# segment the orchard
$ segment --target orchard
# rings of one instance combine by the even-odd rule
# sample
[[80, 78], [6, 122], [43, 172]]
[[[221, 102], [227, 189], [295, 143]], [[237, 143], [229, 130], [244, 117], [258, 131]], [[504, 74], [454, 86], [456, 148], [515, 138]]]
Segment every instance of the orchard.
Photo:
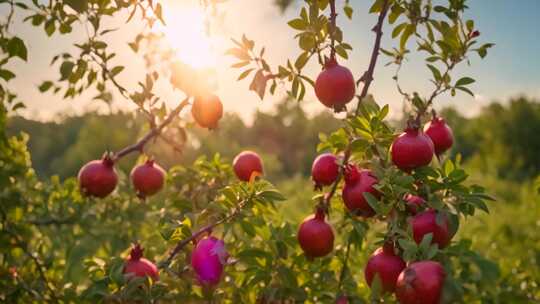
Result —
[[[227, 114], [227, 100], [220, 96], [201, 72], [175, 57], [155, 28], [168, 26], [164, 12], [168, 7], [157, 0], [55, 0], [46, 1], [0, 0], [0, 5], [8, 13], [0, 25], [0, 88], [2, 132], [0, 138], [0, 302], [11, 303], [376, 303], [426, 304], [447, 303], [508, 303], [499, 294], [497, 264], [475, 251], [468, 234], [456, 236], [468, 218], [488, 212], [494, 198], [481, 186], [470, 181], [459, 156], [449, 152], [458, 142], [451, 123], [434, 106], [442, 95], [458, 98], [472, 93], [470, 86], [476, 80], [463, 74], [468, 64], [479, 63], [493, 45], [470, 17], [466, 0], [371, 0], [368, 13], [353, 10], [353, 1], [304, 0], [290, 7], [298, 12], [288, 24], [294, 31], [298, 55], [276, 63], [265, 57], [279, 46], [261, 37], [232, 37], [227, 53], [242, 84], [261, 100], [285, 90], [290, 102], [305, 101], [338, 118], [340, 127], [329, 134], [320, 133], [318, 145], [306, 148], [319, 154], [311, 162], [310, 188], [297, 190], [312, 192], [311, 211], [300, 221], [290, 221], [284, 215], [293, 205], [272, 181], [268, 155], [251, 145], [238, 149], [234, 158], [201, 155], [191, 166], [166, 166], [151, 148], [160, 139], [180, 154], [190, 142], [192, 132], [218, 132]], [[43, 36], [65, 35], [82, 26], [88, 35], [50, 60], [59, 78], [39, 84], [39, 90], [74, 100], [89, 91], [97, 91], [96, 102], [110, 102], [113, 94], [134, 106], [136, 114], [143, 118], [145, 132], [120, 149], [102, 151], [79, 164], [78, 175], [64, 180], [39, 178], [32, 167], [24, 135], [11, 137], [3, 130], [11, 115], [24, 105], [10, 88], [10, 79], [17, 77], [9, 62], [29, 60], [25, 36], [10, 29], [14, 14], [24, 15], [24, 22], [39, 29]], [[103, 38], [116, 30], [105, 26], [107, 18], [124, 18], [127, 24], [135, 22], [145, 25], [134, 41], [122, 41], [145, 61], [146, 75], [138, 75], [138, 90], [127, 89], [119, 78], [131, 64], [112, 65], [116, 52]], [[385, 63], [396, 71], [392, 79], [403, 101], [404, 117], [398, 122], [388, 118], [391, 109], [370, 90], [378, 79], [376, 71]], [[428, 94], [405, 90], [400, 76], [411, 53], [423, 57], [431, 87]], [[361, 32], [374, 42], [364, 46], [370, 55], [365, 67], [347, 65], [352, 49], [348, 39]], [[338, 18], [353, 19], [375, 15], [372, 27], [347, 31], [338, 26]], [[207, 0], [196, 2], [210, 15], [223, 10], [227, 0]], [[166, 101], [156, 91], [157, 82], [183, 97]], [[137, 157], [136, 164], [127, 172], [120, 167], [130, 157]], [[317, 64], [318, 74], [305, 73], [307, 64]], [[382, 43], [385, 34], [391, 43]]]

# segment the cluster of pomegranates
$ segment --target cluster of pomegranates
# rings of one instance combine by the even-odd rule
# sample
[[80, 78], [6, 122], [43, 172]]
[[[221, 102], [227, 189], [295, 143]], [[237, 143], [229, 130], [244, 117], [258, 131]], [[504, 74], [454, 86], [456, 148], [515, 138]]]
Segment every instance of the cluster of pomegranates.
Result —
[[[445, 278], [445, 271], [441, 264], [435, 261], [420, 261], [407, 264], [400, 256], [401, 249], [395, 246], [395, 241], [387, 240], [383, 247], [376, 250], [369, 259], [365, 268], [365, 280], [370, 287], [377, 276], [384, 292], [395, 292], [398, 301], [403, 304], [426, 303], [439, 303]], [[316, 189], [332, 185], [338, 180], [341, 169], [345, 181], [342, 192], [342, 199], [348, 211], [363, 218], [373, 217], [376, 213], [363, 195], [367, 193], [376, 199], [380, 199], [382, 194], [375, 187], [379, 180], [369, 169], [360, 169], [352, 163], [340, 165], [339, 158], [330, 153], [323, 153], [315, 159], [312, 166], [312, 176]], [[391, 149], [392, 163], [405, 172], [409, 172], [420, 167], [429, 165], [435, 153], [439, 155], [451, 148], [453, 141], [452, 131], [443, 119], [434, 115], [433, 119], [424, 126], [424, 131], [410, 126], [394, 140]], [[425, 199], [420, 196], [409, 194], [403, 198], [414, 240], [419, 245], [426, 235], [431, 234], [431, 243], [442, 249], [449, 244], [453, 235], [449, 227], [449, 220], [445, 214], [429, 208]], [[326, 256], [333, 250], [334, 234], [331, 226], [325, 219], [325, 212], [322, 207], [318, 207], [315, 214], [306, 218], [301, 224], [298, 231], [298, 241], [306, 256], [312, 258]], [[337, 300], [347, 304], [347, 298], [343, 296]]]
[[[114, 191], [118, 183], [118, 176], [114, 166], [114, 161], [110, 156], [106, 155], [100, 160], [93, 160], [83, 166], [78, 173], [78, 180], [81, 191], [84, 195], [101, 198], [106, 197]], [[161, 190], [165, 182], [165, 171], [157, 164], [152, 159], [148, 159], [145, 163], [135, 166], [132, 170], [130, 176], [131, 182], [138, 196], [142, 198], [153, 195]]]
[[[210, 287], [218, 284], [222, 275], [228, 256], [223, 240], [218, 239], [210, 235], [197, 241], [191, 256], [191, 265], [197, 280], [201, 285]], [[114, 160], [106, 154], [101, 160], [95, 160], [88, 163], [81, 168], [78, 177], [80, 188], [83, 194], [94, 197], [103, 198], [113, 192], [118, 182], [118, 176], [114, 167]], [[155, 194], [163, 187], [165, 179], [165, 171], [150, 158], [144, 163], [133, 168], [130, 175], [132, 183], [137, 192], [137, 196], [144, 197]], [[125, 262], [123, 271], [127, 278], [138, 277], [151, 277], [154, 281], [159, 279], [158, 269], [155, 264], [143, 257], [143, 250], [139, 244], [134, 244]], [[233, 162], [234, 171], [239, 180], [249, 182], [263, 174], [263, 162], [257, 153], [250, 151], [243, 151], [236, 156]]]

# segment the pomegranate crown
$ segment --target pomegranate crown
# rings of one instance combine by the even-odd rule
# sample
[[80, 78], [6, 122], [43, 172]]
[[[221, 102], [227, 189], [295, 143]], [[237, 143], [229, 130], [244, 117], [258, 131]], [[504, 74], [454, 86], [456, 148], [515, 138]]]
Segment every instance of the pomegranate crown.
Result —
[[130, 260], [136, 261], [141, 259], [143, 255], [143, 250], [144, 250], [140, 245], [139, 243], [134, 243], [130, 252]]
[[153, 166], [155, 162], [153, 158], [149, 157], [146, 161], [145, 164], [148, 166]]
[[102, 157], [102, 161], [105, 166], [109, 167], [113, 167], [114, 165], [114, 160], [112, 156], [109, 152], [105, 152]]
[[325, 218], [325, 214], [326, 212], [324, 208], [322, 207], [317, 207], [315, 215], [315, 218], [319, 220], [324, 220]]
[[338, 65], [337, 61], [336, 59], [331, 57], [332, 58], [325, 57], [325, 60], [324, 69], [330, 68], [335, 66]]

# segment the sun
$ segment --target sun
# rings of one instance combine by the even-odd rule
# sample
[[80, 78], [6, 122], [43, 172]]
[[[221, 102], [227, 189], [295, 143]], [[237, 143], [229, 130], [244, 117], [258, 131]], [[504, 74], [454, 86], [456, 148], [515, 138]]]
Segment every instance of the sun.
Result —
[[217, 61], [217, 57], [212, 38], [207, 35], [205, 27], [206, 17], [205, 13], [199, 6], [176, 5], [172, 4], [167, 6], [164, 12], [164, 18], [167, 25], [159, 25], [157, 30], [163, 33], [166, 39], [181, 61], [197, 69], [209, 68], [214, 67]]

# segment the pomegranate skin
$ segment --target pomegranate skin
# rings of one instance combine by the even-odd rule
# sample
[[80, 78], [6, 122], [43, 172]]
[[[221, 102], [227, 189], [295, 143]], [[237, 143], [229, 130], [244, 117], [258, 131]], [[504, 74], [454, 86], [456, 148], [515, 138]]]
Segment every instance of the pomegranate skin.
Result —
[[81, 192], [85, 195], [101, 198], [104, 198], [114, 191], [118, 182], [118, 177], [112, 160], [108, 158], [90, 161], [81, 168], [78, 174], [78, 181]]
[[142, 257], [143, 251], [139, 244], [135, 244], [132, 249], [130, 253], [130, 257], [125, 261], [123, 272], [125, 274], [130, 278], [133, 277], [144, 277], [149, 276], [155, 281], [159, 280], [159, 273], [157, 267], [150, 261]]
[[339, 167], [336, 156], [330, 153], [325, 153], [318, 156], [314, 161], [312, 167], [312, 178], [317, 188], [321, 188], [322, 186], [326, 186], [330, 185], [335, 182], [339, 174]]
[[419, 211], [426, 203], [425, 199], [419, 196], [413, 195], [408, 193], [405, 197], [407, 211], [412, 215], [416, 215]]
[[211, 94], [209, 95], [196, 97], [193, 103], [191, 111], [192, 115], [195, 120], [201, 127], [210, 129], [211, 130], [217, 128], [219, 120], [223, 117], [223, 106], [220, 100], [216, 95]]
[[223, 270], [228, 258], [228, 254], [225, 248], [225, 245], [223, 241], [214, 237], [210, 236], [198, 241], [196, 246], [191, 255], [191, 264], [193, 269], [200, 284], [204, 286], [214, 286], [218, 284], [222, 276]]
[[429, 165], [434, 155], [434, 145], [430, 138], [422, 132], [417, 129], [411, 128], [407, 128], [404, 133], [403, 133], [396, 138], [393, 143], [391, 149], [392, 160], [395, 165], [402, 170], [407, 172], [413, 169], [424, 166]]
[[376, 274], [378, 274], [382, 284], [383, 292], [393, 292], [395, 289], [398, 276], [405, 269], [406, 265], [403, 259], [395, 254], [393, 246], [386, 246], [377, 249], [370, 257], [366, 265], [364, 273], [367, 284], [371, 287], [371, 286]]
[[364, 197], [363, 193], [366, 192], [370, 193], [378, 199], [380, 198], [380, 193], [373, 187], [378, 181], [377, 179], [370, 170], [361, 170], [359, 173], [359, 177], [347, 183], [347, 181], [351, 179], [347, 179], [342, 192], [342, 198], [348, 210], [353, 213], [365, 217], [371, 217], [375, 215], [375, 212]]
[[449, 222], [447, 216], [442, 216], [442, 220], [440, 224], [437, 223], [437, 217], [438, 213], [434, 210], [429, 210], [418, 214], [413, 217], [411, 222], [413, 233], [413, 237], [416, 243], [420, 244], [424, 236], [430, 233], [433, 233], [432, 243], [437, 244], [441, 249], [446, 247], [450, 243], [451, 237], [449, 229]]
[[130, 174], [130, 177], [133, 185], [136, 190], [139, 197], [145, 197], [150, 196], [160, 191], [164, 185], [166, 173], [161, 167], [152, 160], [148, 160], [143, 164], [141, 164], [133, 168]]
[[454, 140], [453, 132], [451, 128], [447, 125], [444, 119], [440, 117], [435, 117], [424, 126], [424, 130], [425, 134], [429, 136], [432, 141], [434, 145], [435, 152], [438, 156], [443, 153], [452, 147]]
[[318, 210], [315, 215], [308, 216], [301, 224], [298, 231], [298, 241], [306, 256], [313, 258], [326, 256], [333, 250], [334, 238], [334, 234], [331, 226], [325, 220], [325, 216], [323, 210]]
[[259, 155], [252, 151], [243, 151], [234, 158], [233, 163], [233, 168], [236, 175], [240, 180], [247, 182], [251, 180], [253, 174], [262, 175], [263, 173], [263, 166], [262, 161]]
[[335, 303], [338, 304], [348, 304], [349, 302], [348, 297], [346, 296], [341, 296], [337, 298]]
[[317, 77], [315, 84], [315, 92], [317, 97], [322, 104], [329, 108], [333, 108], [336, 112], [340, 112], [345, 109], [345, 105], [351, 101], [355, 94], [355, 82], [354, 77], [349, 69], [340, 65], [334, 60], [330, 59], [325, 66], [324, 70]]
[[439, 262], [432, 261], [420, 261], [409, 265], [409, 266], [402, 271], [398, 278], [396, 286], [396, 295], [400, 304], [439, 304], [441, 299], [442, 291], [446, 274], [444, 269]]

